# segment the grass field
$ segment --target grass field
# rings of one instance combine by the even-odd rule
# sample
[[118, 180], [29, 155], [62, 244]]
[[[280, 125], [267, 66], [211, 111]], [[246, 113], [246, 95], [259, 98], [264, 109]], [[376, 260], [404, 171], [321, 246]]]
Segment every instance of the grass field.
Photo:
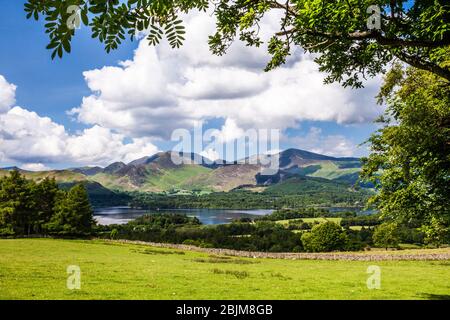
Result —
[[[319, 217], [315, 218], [305, 218], [295, 219], [277, 220], [276, 222], [288, 227], [289, 221], [301, 220], [306, 223], [314, 223], [316, 222], [321, 223], [329, 221], [329, 222], [333, 222], [339, 225], [341, 224], [342, 218], [336, 217]], [[363, 226], [350, 226], [350, 229], [355, 230], [361, 230]], [[294, 232], [298, 231], [300, 230], [294, 230]]]
[[[156, 248], [148, 246], [95, 241], [36, 239], [17, 239], [13, 240], [0, 240], [0, 299], [446, 299], [450, 299], [450, 261], [388, 261], [372, 262], [350, 261], [324, 261], [240, 258], [235, 257], [211, 256], [205, 253]], [[78, 265], [81, 269], [81, 290], [70, 290], [66, 288], [67, 275], [66, 270], [69, 265]], [[381, 269], [381, 288], [369, 290], [365, 284], [369, 275], [366, 271], [369, 265], [378, 265]]]
[[289, 221], [301, 220], [306, 223], [312, 223], [317, 222], [321, 223], [329, 221], [329, 222], [333, 222], [339, 225], [340, 225], [342, 218], [328, 217], [318, 217], [316, 218], [305, 218], [295, 219], [277, 220], [276, 222], [284, 225], [288, 225], [289, 223]]

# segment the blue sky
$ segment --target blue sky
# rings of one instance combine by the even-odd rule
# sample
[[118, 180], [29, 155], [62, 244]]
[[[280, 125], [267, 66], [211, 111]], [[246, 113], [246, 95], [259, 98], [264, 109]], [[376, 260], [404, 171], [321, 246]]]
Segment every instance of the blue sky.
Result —
[[[72, 53], [61, 60], [51, 60], [49, 51], [45, 49], [48, 40], [41, 22], [26, 20], [21, 1], [0, 0], [0, 34], [2, 46], [0, 53], [0, 166], [17, 165], [31, 169], [58, 168], [80, 165], [104, 165], [113, 161], [127, 161], [145, 154], [172, 148], [170, 133], [177, 128], [192, 129], [194, 122], [203, 121], [205, 129], [215, 128], [224, 133], [238, 133], [248, 129], [277, 128], [282, 132], [280, 149], [292, 147], [338, 156], [359, 156], [367, 154], [367, 149], [356, 147], [376, 129], [372, 122], [380, 112], [373, 98], [379, 85], [380, 79], [370, 80], [364, 90], [344, 89], [338, 85], [322, 85], [321, 77], [310, 57], [294, 52], [289, 65], [268, 74], [261, 71], [268, 58], [264, 50], [249, 49], [235, 44], [228, 57], [213, 57], [208, 54], [205, 38], [213, 31], [198, 35], [213, 24], [196, 14], [187, 18], [189, 23], [186, 46], [180, 50], [171, 50], [164, 44], [155, 49], [144, 43], [126, 41], [117, 51], [107, 54], [100, 43], [91, 39], [87, 28], [78, 29], [72, 48]], [[269, 19], [266, 24], [269, 33], [275, 24]]]

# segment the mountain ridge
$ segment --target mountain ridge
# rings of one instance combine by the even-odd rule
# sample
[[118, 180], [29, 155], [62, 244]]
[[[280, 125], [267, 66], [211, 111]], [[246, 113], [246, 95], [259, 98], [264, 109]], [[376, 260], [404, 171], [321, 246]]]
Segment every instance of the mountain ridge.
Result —
[[[333, 157], [299, 149], [290, 148], [273, 155], [257, 155], [233, 162], [213, 161], [196, 153], [176, 153], [169, 151], [157, 153], [151, 156], [139, 158], [128, 163], [120, 162], [115, 162], [103, 168], [99, 166], [89, 166], [59, 170], [54, 170], [33, 172], [19, 169], [33, 179], [38, 180], [48, 176], [53, 177], [58, 181], [64, 183], [76, 181], [90, 181], [95, 182], [111, 190], [128, 191], [162, 192], [174, 189], [217, 191], [230, 191], [244, 185], [262, 186], [264, 187], [282, 182], [295, 177], [302, 177], [321, 178], [351, 185], [357, 180], [361, 164], [359, 158], [351, 157]], [[261, 175], [261, 171], [264, 167], [259, 160], [278, 160], [279, 168], [276, 173], [268, 176]], [[0, 177], [3, 172], [15, 169], [0, 169]]]

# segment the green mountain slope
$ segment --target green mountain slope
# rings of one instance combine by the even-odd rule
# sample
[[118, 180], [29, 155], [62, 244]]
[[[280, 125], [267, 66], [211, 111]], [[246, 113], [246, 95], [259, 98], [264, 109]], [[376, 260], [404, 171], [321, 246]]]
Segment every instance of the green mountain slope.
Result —
[[[72, 184], [76, 182], [88, 183], [90, 194], [95, 194], [100, 187], [106, 190], [150, 192], [163, 192], [175, 190], [219, 192], [227, 192], [232, 190], [245, 188], [257, 192], [267, 192], [291, 194], [322, 192], [354, 192], [352, 186], [357, 180], [361, 164], [358, 158], [336, 158], [296, 149], [289, 149], [274, 155], [253, 156], [252, 160], [259, 157], [269, 158], [274, 157], [278, 158], [280, 170], [272, 176], [262, 176], [260, 172], [262, 167], [258, 164], [248, 164], [250, 159], [244, 159], [232, 164], [212, 164], [205, 162], [203, 157], [193, 154], [182, 154], [167, 152], [161, 152], [149, 157], [140, 158], [127, 164], [122, 162], [115, 162], [104, 168], [98, 167], [84, 167], [65, 170], [58, 170], [35, 172], [20, 170], [28, 178], [38, 181], [46, 177], [54, 177], [58, 183]], [[201, 159], [199, 163], [186, 164], [186, 160]], [[0, 170], [0, 176], [7, 174], [8, 170]]]
[[306, 173], [306, 176], [323, 178], [332, 180], [337, 179], [341, 177], [350, 175], [356, 173], [360, 172], [360, 167], [359, 160], [357, 163], [355, 160], [355, 166], [358, 165], [358, 167], [341, 167], [339, 162], [327, 160], [304, 168], [302, 169], [306, 170], [309, 168], [313, 167], [315, 170], [309, 173]]
[[[44, 171], [36, 172], [23, 170], [19, 170], [26, 178], [31, 180], [38, 181], [45, 179], [47, 177], [51, 178], [55, 178], [56, 182], [60, 183], [67, 182], [84, 181], [86, 180], [86, 176], [80, 173], [74, 172], [70, 170], [58, 170]], [[0, 169], [0, 177], [8, 175], [10, 170]]]
[[229, 191], [242, 185], [252, 185], [256, 184], [256, 180], [255, 176], [259, 173], [260, 167], [256, 165], [242, 164], [237, 165], [229, 165], [218, 168], [193, 177], [185, 181], [180, 187], [190, 190], [195, 189], [217, 191]]

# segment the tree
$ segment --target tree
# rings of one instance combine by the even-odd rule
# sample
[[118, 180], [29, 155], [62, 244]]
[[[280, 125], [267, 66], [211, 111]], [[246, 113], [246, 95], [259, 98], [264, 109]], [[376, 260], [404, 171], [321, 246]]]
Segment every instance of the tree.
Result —
[[332, 1], [314, 0], [289, 0], [281, 2], [274, 0], [219, 0], [211, 3], [207, 0], [70, 0], [29, 0], [25, 5], [26, 17], [37, 19], [42, 15], [46, 21], [45, 28], [50, 38], [48, 49], [52, 50], [52, 58], [71, 51], [71, 42], [75, 34], [77, 22], [91, 27], [91, 36], [104, 43], [107, 52], [116, 49], [128, 37], [133, 40], [137, 31], [148, 30], [147, 39], [150, 44], [157, 44], [165, 36], [174, 49], [183, 43], [185, 31], [180, 15], [196, 9], [206, 11], [211, 6], [217, 21], [216, 33], [210, 36], [209, 43], [212, 53], [223, 55], [237, 37], [250, 46], [260, 46], [262, 41], [259, 36], [260, 22], [269, 12], [276, 11], [280, 14], [279, 31], [273, 35], [268, 44], [268, 50], [272, 58], [268, 64], [266, 71], [285, 63], [292, 46], [299, 46], [309, 53], [320, 53], [315, 60], [320, 65], [320, 70], [329, 73], [326, 82], [340, 81], [344, 86], [361, 87], [361, 79], [382, 72], [387, 64], [395, 58], [417, 68], [431, 72], [446, 80], [450, 81], [450, 68], [442, 63], [447, 54], [445, 50], [450, 44], [450, 7], [447, 0], [336, 0]]
[[431, 226], [431, 220], [437, 219], [445, 225], [450, 226], [450, 88], [437, 76], [428, 72], [411, 68], [404, 69], [401, 65], [397, 65], [387, 74], [379, 96], [380, 102], [385, 101], [388, 105], [385, 115], [378, 121], [384, 126], [369, 138], [371, 153], [368, 157], [363, 159], [362, 179], [372, 182], [378, 190], [377, 194], [370, 199], [369, 203], [375, 205], [379, 210], [382, 217], [402, 223], [408, 223], [414, 220], [418, 220], [423, 224]]
[[86, 189], [82, 184], [77, 184], [67, 192], [59, 191], [56, 197], [55, 207], [55, 211], [50, 221], [46, 226], [46, 228], [49, 232], [64, 235], [84, 235], [90, 233], [94, 223], [93, 216], [93, 211], [91, 207]]
[[383, 247], [387, 249], [391, 247], [397, 248], [399, 243], [398, 228], [395, 223], [383, 223], [375, 228], [372, 238], [375, 245], [379, 247]]
[[118, 235], [119, 235], [119, 231], [115, 228], [111, 230], [110, 235], [110, 239], [117, 239]]
[[313, 227], [310, 232], [304, 233], [301, 238], [303, 246], [306, 251], [317, 252], [322, 252], [338, 250], [342, 250], [345, 246], [348, 240], [345, 231], [338, 225], [332, 222], [328, 222], [323, 223], [319, 224]]
[[448, 222], [440, 217], [432, 217], [430, 223], [427, 225], [422, 226], [420, 230], [425, 233], [425, 241], [426, 243], [435, 245], [439, 247], [441, 245], [445, 243], [449, 243], [450, 239], [450, 228]]
[[33, 182], [27, 180], [16, 170], [12, 170], [9, 175], [0, 179], [0, 225], [4, 231], [14, 234], [30, 234], [33, 230], [34, 211], [32, 210], [33, 200], [32, 188]]
[[32, 191], [34, 204], [33, 205], [33, 210], [35, 218], [34, 225], [35, 223], [35, 230], [37, 233], [41, 233], [41, 226], [49, 222], [54, 213], [55, 202], [58, 191], [58, 186], [54, 178], [49, 178], [47, 177], [39, 183], [34, 185], [34, 187]]

